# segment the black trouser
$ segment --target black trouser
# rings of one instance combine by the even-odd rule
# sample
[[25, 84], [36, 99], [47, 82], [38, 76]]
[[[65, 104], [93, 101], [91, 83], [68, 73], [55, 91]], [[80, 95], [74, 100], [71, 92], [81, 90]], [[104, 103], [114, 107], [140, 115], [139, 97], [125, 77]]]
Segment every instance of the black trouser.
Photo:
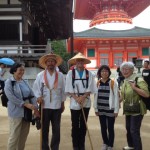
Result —
[[[86, 130], [86, 126], [83, 115], [82, 110], [83, 109], [79, 110], [72, 110], [71, 108], [71, 112], [72, 128], [72, 141], [74, 150], [85, 150], [85, 142]], [[83, 108], [86, 120], [87, 121], [89, 113], [90, 108]]]
[[52, 133], [51, 146], [50, 144], [51, 150], [59, 150], [60, 138], [60, 130], [61, 114], [61, 109], [43, 109], [43, 121], [42, 136], [42, 150], [50, 150], [49, 145], [49, 129], [50, 123], [51, 121], [52, 129]]
[[5, 82], [4, 84], [5, 81], [0, 80], [0, 90], [4, 90], [4, 88]]
[[114, 129], [115, 117], [109, 117], [104, 115], [100, 115], [102, 116], [99, 116], [100, 126], [101, 124], [101, 130], [103, 141], [103, 143], [111, 147], [113, 147], [115, 134], [114, 131]]
[[127, 138], [128, 146], [133, 147], [134, 147], [134, 150], [142, 150], [142, 144], [140, 134], [140, 130], [142, 119], [143, 119], [143, 115], [138, 115], [134, 116], [128, 115], [130, 116], [126, 116], [126, 122]]

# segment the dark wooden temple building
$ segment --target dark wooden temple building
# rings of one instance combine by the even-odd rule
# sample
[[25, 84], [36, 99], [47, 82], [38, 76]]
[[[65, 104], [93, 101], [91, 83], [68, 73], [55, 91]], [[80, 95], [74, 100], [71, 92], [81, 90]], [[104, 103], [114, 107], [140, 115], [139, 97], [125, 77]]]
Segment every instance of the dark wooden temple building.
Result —
[[72, 11], [73, 0], [17, 0], [0, 0], [0, 57], [13, 57], [16, 61], [16, 59], [20, 59], [24, 61], [38, 61], [39, 57], [48, 52], [46, 45], [48, 39], [53, 40], [67, 39], [70, 37], [72, 30], [72, 22], [73, 18]]

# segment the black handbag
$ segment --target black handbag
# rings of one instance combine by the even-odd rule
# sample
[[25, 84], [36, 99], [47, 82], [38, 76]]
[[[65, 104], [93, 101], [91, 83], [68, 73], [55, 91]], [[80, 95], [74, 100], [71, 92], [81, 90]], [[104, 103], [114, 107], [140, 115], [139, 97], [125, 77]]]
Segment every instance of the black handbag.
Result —
[[[32, 110], [26, 107], [24, 107], [24, 115], [23, 120], [28, 122], [32, 122], [33, 119]], [[29, 97], [24, 97], [23, 99], [24, 101], [28, 100], [30, 104], [31, 102], [31, 98], [35, 97], [33, 96], [27, 96]]]
[[32, 122], [32, 110], [28, 108], [24, 107], [24, 115], [23, 120], [28, 122]]
[[140, 103], [131, 103], [131, 104], [124, 102], [124, 112], [131, 113], [136, 113], [134, 114], [140, 113]]
[[[24, 115], [23, 120], [27, 122], [32, 122], [33, 119], [32, 110], [26, 107], [24, 107]], [[35, 96], [30, 95], [27, 97], [25, 97], [24, 98], [23, 93], [21, 89], [20, 87], [20, 89], [22, 94], [23, 98], [24, 101], [28, 101], [31, 105], [31, 99]], [[25, 80], [24, 82], [26, 83]], [[27, 83], [27, 85], [28, 85], [28, 84]], [[30, 89], [30, 88], [29, 87], [29, 89]], [[30, 92], [30, 94], [31, 94], [31, 93]]]

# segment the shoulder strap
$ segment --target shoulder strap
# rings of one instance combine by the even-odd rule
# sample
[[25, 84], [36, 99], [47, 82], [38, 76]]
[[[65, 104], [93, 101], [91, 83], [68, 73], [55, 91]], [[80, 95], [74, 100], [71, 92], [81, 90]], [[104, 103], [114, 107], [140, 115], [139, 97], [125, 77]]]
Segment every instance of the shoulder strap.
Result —
[[136, 85], [139, 77], [136, 77], [135, 79]]
[[[32, 94], [30, 86], [28, 85], [28, 83], [23, 79], [24, 82], [28, 87], [30, 89], [30, 93], [28, 97], [24, 97], [23, 92], [22, 91], [21, 88], [20, 89], [24, 102], [26, 99], [28, 99], [30, 103], [33, 103], [31, 102], [31, 98], [35, 97]], [[20, 86], [19, 86], [20, 87]]]
[[136, 77], [135, 79], [135, 83], [136, 87], [140, 88], [139, 87], [138, 84], [137, 86], [138, 80], [139, 77]]
[[[114, 80], [111, 80], [110, 83], [111, 88], [114, 95]], [[97, 82], [97, 87], [100, 86], [100, 78]]]
[[97, 87], [100, 86], [100, 78], [97, 82]]
[[[75, 87], [74, 84], [75, 79], [76, 81], [75, 76], [75, 69], [72, 69], [72, 84], [73, 88]], [[85, 68], [86, 75], [86, 88], [88, 88], [89, 76], [89, 71], [86, 69]], [[79, 79], [81, 80], [85, 80], [85, 79]], [[82, 81], [82, 82], [83, 82], [84, 81]]]
[[12, 86], [13, 88], [16, 81], [11, 81]]
[[75, 88], [74, 84], [75, 78], [75, 69], [73, 67], [72, 72], [72, 84], [73, 88]]
[[114, 80], [111, 79], [110, 83], [111, 81], [111, 88], [114, 95]]
[[86, 69], [85, 68], [86, 74], [86, 88], [88, 88], [89, 75], [89, 71]]

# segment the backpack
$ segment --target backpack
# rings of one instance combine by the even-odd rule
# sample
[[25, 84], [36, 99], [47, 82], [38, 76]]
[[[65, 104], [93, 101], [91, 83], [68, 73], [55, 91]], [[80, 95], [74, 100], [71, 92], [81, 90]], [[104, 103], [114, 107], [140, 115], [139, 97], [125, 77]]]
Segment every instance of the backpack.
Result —
[[[111, 88], [114, 95], [114, 80], [111, 79]], [[101, 80], [100, 78], [97, 82], [97, 87], [100, 86], [100, 80]]]
[[[150, 97], [146, 98], [140, 95], [140, 96], [142, 100], [146, 106], [147, 110], [150, 110]], [[138, 79], [139, 77], [136, 77], [135, 80], [136, 87], [141, 88], [137, 85]]]
[[[4, 88], [5, 87], [2, 87], [2, 91], [1, 96], [2, 94], [1, 98], [1, 102], [3, 107], [7, 107], [8, 99], [5, 93]], [[13, 88], [16, 81], [11, 81], [12, 86]]]
[[76, 79], [75, 77], [75, 69], [72, 69], [72, 85], [74, 89], [75, 87], [74, 83], [75, 81], [76, 80], [81, 80], [84, 88], [85, 88], [85, 86], [83, 80], [86, 80], [86, 88], [88, 88], [88, 84], [89, 76], [89, 71], [86, 69], [85, 68], [86, 73], [86, 78], [82, 79]]

